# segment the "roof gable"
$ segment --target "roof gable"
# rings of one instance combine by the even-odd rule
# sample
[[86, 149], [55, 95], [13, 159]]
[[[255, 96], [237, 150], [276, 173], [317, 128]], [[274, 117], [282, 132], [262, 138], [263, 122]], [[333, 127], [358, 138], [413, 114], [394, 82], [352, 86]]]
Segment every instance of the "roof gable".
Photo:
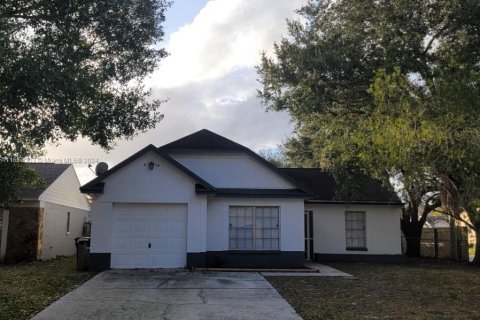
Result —
[[287, 181], [306, 194], [306, 196], [313, 196], [313, 193], [306, 187], [296, 180], [293, 179], [275, 166], [253, 151], [242, 145], [215, 133], [206, 129], [203, 129], [179, 139], [158, 148], [168, 153], [179, 151], [218, 151], [222, 152], [226, 151], [231, 152], [241, 152], [248, 155], [263, 166], [272, 171], [273, 173]]
[[162, 146], [159, 148], [166, 151], [181, 150], [208, 150], [231, 151], [244, 151], [245, 147], [235, 142], [215, 133], [210, 131], [206, 129], [201, 130], [196, 132]]
[[38, 199], [41, 194], [72, 164], [41, 163], [26, 163], [31, 169], [35, 170], [36, 174], [44, 180], [41, 185], [27, 188], [24, 189], [20, 192], [19, 197], [25, 199]]
[[92, 180], [80, 188], [81, 193], [103, 193], [103, 189], [105, 184], [103, 180], [110, 176], [119, 171], [124, 167], [148, 152], [153, 152], [157, 154], [163, 158], [168, 162], [190, 177], [203, 186], [206, 190], [214, 190], [214, 187], [197, 175], [169, 156], [168, 154], [152, 145], [148, 145], [148, 146], [139, 151], [110, 169], [108, 171]]
[[71, 165], [39, 196], [38, 200], [42, 201], [65, 206], [85, 210], [90, 210], [90, 205], [85, 195], [79, 192], [80, 183], [76, 172], [73, 166]]

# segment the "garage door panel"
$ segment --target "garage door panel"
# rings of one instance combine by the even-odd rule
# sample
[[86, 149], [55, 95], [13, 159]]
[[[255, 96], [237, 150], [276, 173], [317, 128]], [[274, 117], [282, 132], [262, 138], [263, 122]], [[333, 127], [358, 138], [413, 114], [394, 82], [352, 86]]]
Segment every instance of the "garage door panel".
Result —
[[175, 234], [179, 234], [183, 235], [185, 232], [185, 228], [184, 221], [180, 221], [182, 222], [168, 222], [166, 225], [168, 229], [167, 231], [170, 232], [174, 232]]
[[131, 221], [118, 221], [115, 225], [114, 232], [117, 234], [130, 234], [132, 229], [131, 226]]
[[172, 205], [162, 204], [153, 205], [145, 204], [115, 204], [114, 209], [113, 246], [111, 264], [113, 268], [169, 268], [184, 267], [186, 263], [186, 226], [187, 204]]
[[148, 243], [149, 243], [147, 238], [142, 238], [124, 237], [126, 238], [117, 237], [115, 243], [114, 242], [115, 245], [114, 250], [115, 248], [117, 252], [137, 252], [140, 250], [148, 250]]
[[152, 216], [152, 221], [181, 221], [181, 218], [182, 212], [178, 210], [162, 210], [164, 211], [156, 212], [154, 216]]
[[114, 249], [116, 252], [123, 251], [128, 251], [132, 250], [132, 244], [130, 238], [117, 238], [115, 242], [114, 243]]
[[151, 243], [151, 247], [152, 251], [177, 252], [180, 250], [178, 249], [185, 250], [186, 248], [184, 238], [169, 238], [165, 237], [163, 238], [152, 238], [150, 239]]
[[136, 221], [132, 223], [132, 233], [136, 235], [143, 235], [149, 232], [149, 222], [147, 221]]
[[151, 250], [154, 251], [166, 251], [168, 248], [168, 238], [150, 238], [151, 244]]
[[150, 236], [173, 237], [177, 237], [179, 236], [184, 237], [185, 229], [185, 221], [180, 221], [170, 222], [168, 221], [164, 222], [156, 221], [150, 224]]
[[151, 235], [159, 234], [163, 233], [162, 234], [168, 230], [168, 226], [166, 224], [169, 222], [156, 221], [152, 221], [150, 226], [151, 230], [150, 228]]
[[147, 268], [149, 265], [149, 254], [147, 253], [145, 254], [117, 254], [113, 256], [112, 257], [112, 265], [114, 265], [118, 268]]
[[114, 231], [116, 235], [130, 236], [141, 235], [143, 236], [144, 234], [149, 232], [149, 222], [148, 220], [142, 221], [134, 221], [123, 219], [122, 220], [118, 220], [115, 224]]

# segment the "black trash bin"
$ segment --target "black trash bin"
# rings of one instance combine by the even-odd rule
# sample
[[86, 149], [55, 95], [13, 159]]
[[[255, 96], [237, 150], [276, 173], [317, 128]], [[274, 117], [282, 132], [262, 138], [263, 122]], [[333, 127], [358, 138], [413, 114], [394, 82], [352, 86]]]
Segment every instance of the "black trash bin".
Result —
[[90, 237], [77, 237], [79, 238], [75, 238], [75, 242], [77, 250], [77, 270], [80, 271], [85, 271], [89, 270], [89, 266], [90, 246]]

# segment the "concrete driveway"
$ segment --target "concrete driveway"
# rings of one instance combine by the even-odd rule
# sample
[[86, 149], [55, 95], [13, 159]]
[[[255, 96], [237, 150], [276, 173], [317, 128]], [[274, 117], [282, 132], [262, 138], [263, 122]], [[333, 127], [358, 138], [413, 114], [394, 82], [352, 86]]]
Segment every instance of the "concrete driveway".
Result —
[[88, 319], [199, 319], [273, 319], [280, 320], [301, 319], [293, 309], [265, 279], [259, 273], [215, 272], [192, 272], [181, 270], [110, 270], [99, 274], [77, 289], [66, 295], [35, 316], [34, 320], [47, 319], [67, 319], [71, 320]]

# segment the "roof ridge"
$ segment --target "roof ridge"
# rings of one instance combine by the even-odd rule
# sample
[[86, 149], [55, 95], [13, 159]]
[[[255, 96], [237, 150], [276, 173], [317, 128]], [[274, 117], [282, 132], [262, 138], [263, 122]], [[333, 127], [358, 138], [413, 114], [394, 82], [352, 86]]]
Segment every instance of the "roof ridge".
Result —
[[[202, 129], [197, 131], [180, 138], [163, 145], [158, 148], [159, 149], [175, 149], [175, 147], [171, 148], [171, 146], [177, 144], [182, 141], [185, 141], [195, 136], [196, 135], [204, 134], [213, 135], [215, 138], [220, 139], [233, 145], [239, 149], [245, 149], [246, 147], [240, 144], [221, 135], [207, 129]], [[191, 146], [189, 147], [178, 147], [176, 148], [183, 149], [194, 149], [196, 148]], [[199, 147], [199, 149], [210, 149], [203, 147]], [[211, 147], [211, 149], [215, 149], [215, 147]]]

